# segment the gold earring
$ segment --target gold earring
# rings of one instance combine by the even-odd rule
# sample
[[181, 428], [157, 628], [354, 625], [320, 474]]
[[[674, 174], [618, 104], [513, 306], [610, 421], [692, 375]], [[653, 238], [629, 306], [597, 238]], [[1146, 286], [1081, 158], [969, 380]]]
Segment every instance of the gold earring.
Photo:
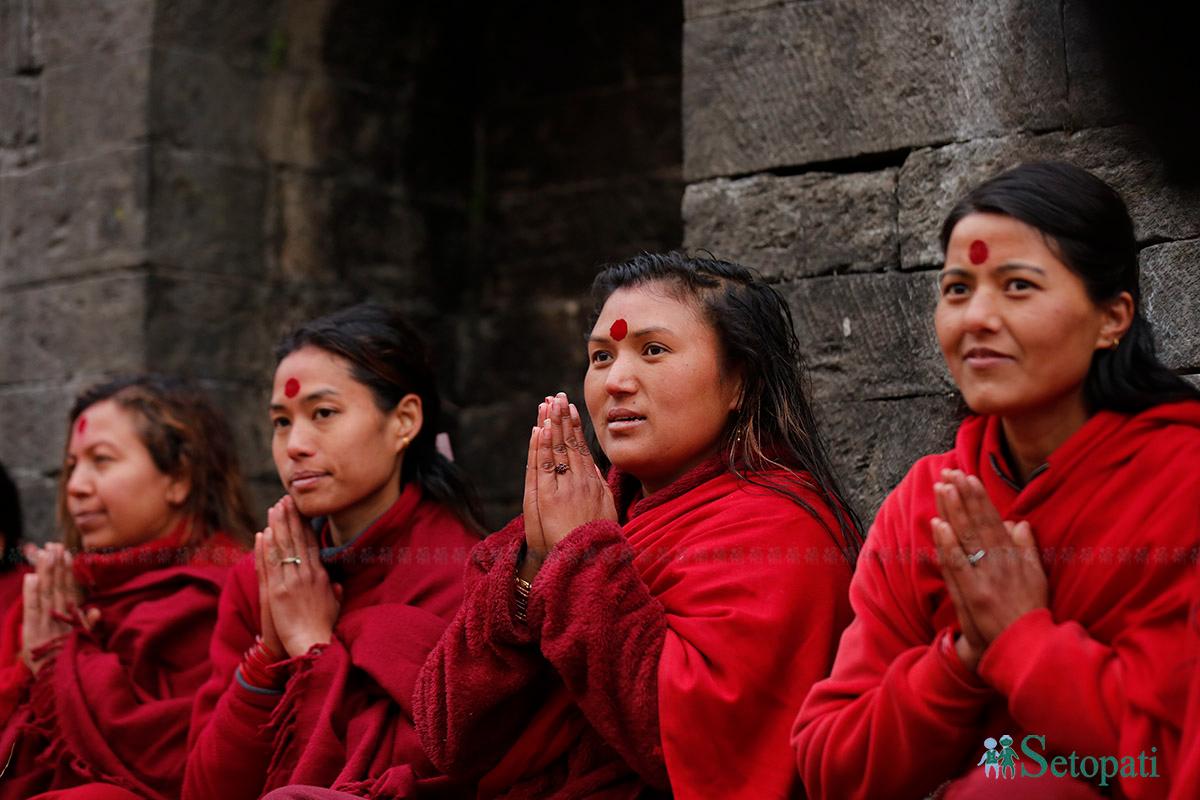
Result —
[[1112, 344], [1111, 346], [1114, 350], [1118, 348], [1120, 340], [1117, 336], [1112, 339]]
[[404, 436], [402, 439], [402, 450], [407, 449], [410, 440], [408, 436]]

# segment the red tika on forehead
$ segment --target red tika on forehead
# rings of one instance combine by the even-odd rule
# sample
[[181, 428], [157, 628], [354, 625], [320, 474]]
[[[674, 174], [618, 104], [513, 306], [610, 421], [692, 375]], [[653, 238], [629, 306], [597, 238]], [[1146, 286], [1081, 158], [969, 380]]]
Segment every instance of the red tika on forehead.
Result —
[[969, 258], [972, 264], [978, 265], [984, 263], [988, 257], [988, 247], [984, 241], [980, 240], [974, 240], [969, 247]]
[[286, 383], [284, 389], [285, 396], [288, 398], [294, 398], [299, 392], [301, 387], [299, 381], [294, 378], [289, 378]]
[[76, 429], [78, 434], [82, 435], [86, 432], [87, 424], [87, 420], [86, 416], [80, 416], [78, 420]]
[[615, 321], [610, 328], [610, 337], [616, 341], [620, 341], [624, 339], [628, 332], [628, 326], [626, 321], [622, 318]]

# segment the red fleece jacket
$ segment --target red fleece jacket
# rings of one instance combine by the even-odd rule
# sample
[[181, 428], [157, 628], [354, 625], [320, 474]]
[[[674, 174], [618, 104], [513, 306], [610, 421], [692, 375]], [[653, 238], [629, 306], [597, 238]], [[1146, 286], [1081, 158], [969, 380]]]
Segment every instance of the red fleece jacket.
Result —
[[[981, 781], [984, 738], [1010, 734], [1019, 745], [1027, 732], [1046, 736], [1046, 759], [1056, 755], [1137, 756], [1156, 747], [1159, 778], [1120, 778], [1117, 796], [1165, 796], [1182, 720], [1184, 691], [1180, 658], [1194, 573], [1192, 550], [1200, 540], [1200, 402], [1163, 405], [1134, 416], [1099, 412], [1049, 457], [1046, 467], [1019, 490], [1003, 476], [999, 419], [976, 417], [963, 422], [953, 451], [921, 459], [884, 503], [871, 530], [850, 591], [856, 617], [840, 644], [832, 676], [814, 686], [795, 724], [794, 740], [800, 774], [811, 798], [922, 797], [950, 779], [948, 797]], [[1004, 519], [1030, 521], [1049, 581], [1049, 608], [1026, 613], [991, 643], [974, 673], [965, 668], [948, 642], [960, 626], [937, 564], [928, 521], [936, 514], [933, 487], [944, 467], [977, 474]], [[1066, 780], [1046, 775], [1038, 785], [1044, 789]]]
[[165, 539], [112, 553], [77, 555], [73, 569], [86, 598], [85, 607], [99, 609], [102, 617], [90, 632], [79, 627], [45, 646], [48, 656], [35, 677], [16, 656], [20, 649], [21, 603], [15, 604], [6, 617], [0, 656], [5, 666], [0, 672], [0, 712], [7, 716], [0, 737], [0, 752], [8, 764], [0, 783], [0, 799], [25, 800], [39, 793], [97, 781], [128, 789], [143, 798], [178, 798], [185, 764], [188, 723], [194, 693], [209, 676], [208, 647], [222, 584], [241, 552], [232, 540], [217, 534], [198, 549], [178, 547], [178, 532]]
[[[821, 524], [791, 501], [740, 481], [711, 463], [698, 468], [675, 484], [631, 506], [624, 526], [598, 520], [575, 529], [556, 546], [533, 582], [526, 625], [514, 622], [514, 575], [525, 532], [520, 518], [478, 546], [468, 570], [466, 601], [421, 672], [415, 698], [417, 726], [432, 761], [451, 774], [480, 778], [481, 797], [633, 797], [647, 789], [671, 790], [676, 797], [787, 797], [796, 781], [786, 737], [792, 717], [811, 684], [828, 672], [836, 641], [848, 619], [847, 589], [851, 570]], [[833, 525], [824, 500], [810, 492], [805, 498]]]
[[223, 595], [211, 651], [213, 676], [197, 695], [193, 715], [184, 797], [196, 800], [251, 800], [275, 788], [292, 784], [316, 785], [371, 798], [426, 797], [455, 790], [426, 759], [411, 723], [412, 685], [418, 670], [462, 600], [461, 570], [471, 547], [479, 542], [444, 506], [423, 500], [419, 487], [410, 483], [393, 506], [354, 540], [340, 548], [324, 547], [321, 558], [334, 581], [343, 585], [343, 601], [331, 642], [285, 663], [293, 671], [283, 693], [255, 692], [234, 678], [235, 669], [259, 632], [260, 609], [253, 556], [239, 562]]

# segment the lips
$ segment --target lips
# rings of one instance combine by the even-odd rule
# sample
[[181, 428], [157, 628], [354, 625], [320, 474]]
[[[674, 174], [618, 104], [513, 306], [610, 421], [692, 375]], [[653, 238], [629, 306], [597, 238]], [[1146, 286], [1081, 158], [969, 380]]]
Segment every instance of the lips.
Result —
[[95, 511], [87, 511], [73, 512], [72, 517], [73, 521], [80, 532], [85, 533], [96, 530], [104, 526], [106, 514], [102, 511], [97, 510]]
[[327, 477], [329, 473], [321, 471], [304, 470], [292, 474], [289, 481], [289, 486], [294, 489], [301, 491], [311, 490], [316, 487], [323, 478]]
[[964, 362], [968, 365], [977, 368], [986, 368], [1012, 362], [1014, 358], [1007, 354], [984, 347], [974, 347], [967, 350], [963, 355]]
[[617, 432], [625, 431], [633, 429], [645, 422], [646, 417], [630, 409], [619, 407], [609, 411], [606, 416], [606, 426], [610, 431]]

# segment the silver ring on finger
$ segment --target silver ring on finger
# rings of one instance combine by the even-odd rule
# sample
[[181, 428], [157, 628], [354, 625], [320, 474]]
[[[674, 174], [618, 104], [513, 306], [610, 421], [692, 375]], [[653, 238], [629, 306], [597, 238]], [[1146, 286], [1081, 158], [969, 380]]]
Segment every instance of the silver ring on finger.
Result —
[[301, 558], [297, 556], [290, 556], [285, 558], [281, 559], [281, 564], [293, 564], [298, 566], [302, 564], [303, 562]]
[[978, 562], [984, 558], [986, 554], [986, 550], [982, 548], [967, 556], [967, 561], [971, 566], [975, 566]]
[[555, 473], [560, 475], [565, 473], [569, 471], [570, 469], [569, 465], [564, 463], [557, 463], [554, 468]]

